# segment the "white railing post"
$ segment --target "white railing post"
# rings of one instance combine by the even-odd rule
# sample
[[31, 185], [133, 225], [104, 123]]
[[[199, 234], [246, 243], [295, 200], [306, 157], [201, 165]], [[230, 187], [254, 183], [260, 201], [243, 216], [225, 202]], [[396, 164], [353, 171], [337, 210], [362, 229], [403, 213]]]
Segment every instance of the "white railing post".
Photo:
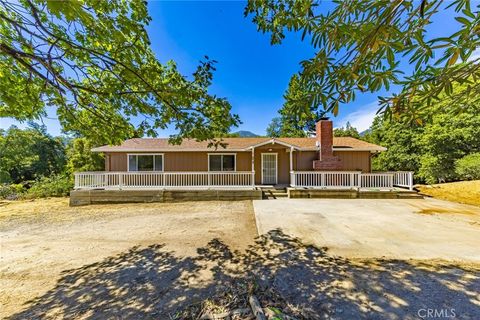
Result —
[[120, 173], [119, 176], [119, 188], [121, 191], [123, 184], [123, 173]]
[[252, 170], [251, 175], [251, 186], [254, 187], [255, 187], [255, 172], [256, 171]]
[[413, 172], [408, 172], [408, 181], [409, 179], [408, 186], [410, 191], [414, 190], [413, 189]]
[[294, 171], [291, 171], [290, 174], [290, 185], [293, 187], [297, 186], [296, 185], [296, 175]]

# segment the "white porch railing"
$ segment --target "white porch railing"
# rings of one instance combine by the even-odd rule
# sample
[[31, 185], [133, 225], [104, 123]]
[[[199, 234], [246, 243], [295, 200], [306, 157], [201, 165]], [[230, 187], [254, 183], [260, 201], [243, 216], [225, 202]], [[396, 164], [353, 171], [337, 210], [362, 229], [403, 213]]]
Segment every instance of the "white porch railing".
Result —
[[413, 172], [409, 171], [399, 171], [395, 172], [388, 172], [392, 174], [393, 174], [393, 183], [395, 186], [406, 187], [410, 189], [411, 190], [413, 190]]
[[360, 174], [361, 183], [360, 187], [365, 188], [393, 188], [394, 185], [393, 182], [394, 175], [389, 173], [367, 173], [363, 174], [364, 173]]
[[411, 191], [413, 188], [413, 172], [393, 172], [371, 173], [362, 173], [359, 171], [291, 171], [291, 187], [308, 187], [331, 188], [350, 188], [355, 187], [360, 188], [393, 188], [394, 186], [405, 187], [409, 188]]
[[312, 187], [323, 187], [342, 188], [346, 188], [355, 187], [359, 185], [359, 174], [362, 172], [352, 171], [291, 171], [291, 186]]
[[240, 172], [237, 171], [233, 172], [79, 172], [74, 174], [75, 180], [74, 189], [99, 189], [103, 188], [116, 189], [141, 188], [166, 188], [177, 187], [181, 188], [194, 187], [254, 187], [254, 172]]

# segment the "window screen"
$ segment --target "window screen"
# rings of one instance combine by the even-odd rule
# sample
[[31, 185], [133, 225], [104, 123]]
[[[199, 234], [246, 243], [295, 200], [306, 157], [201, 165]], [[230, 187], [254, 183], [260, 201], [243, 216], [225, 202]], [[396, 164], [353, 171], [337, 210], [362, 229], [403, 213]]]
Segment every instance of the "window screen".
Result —
[[129, 155], [129, 171], [137, 171], [137, 156], [135, 155]]
[[209, 170], [212, 171], [235, 171], [235, 155], [209, 155]]
[[155, 167], [155, 171], [163, 171], [163, 156], [161, 155], [156, 155], [155, 157], [154, 155]]
[[163, 171], [163, 155], [129, 155], [129, 171]]
[[137, 163], [138, 171], [153, 171], [154, 169], [154, 162], [153, 160], [154, 156], [150, 155], [138, 155], [137, 158]]
[[222, 163], [223, 165], [223, 170], [221, 171], [234, 171], [235, 169], [235, 156], [233, 155], [222, 155], [223, 159]]
[[212, 171], [222, 171], [222, 156], [220, 155], [210, 155], [209, 158], [210, 163], [209, 170]]

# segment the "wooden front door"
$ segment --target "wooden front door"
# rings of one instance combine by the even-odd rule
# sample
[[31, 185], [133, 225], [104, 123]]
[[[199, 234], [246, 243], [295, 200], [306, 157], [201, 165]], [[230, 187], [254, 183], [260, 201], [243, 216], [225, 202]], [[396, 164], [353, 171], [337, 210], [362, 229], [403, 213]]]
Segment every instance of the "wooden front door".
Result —
[[262, 179], [262, 184], [277, 184], [277, 154], [275, 153], [262, 153], [261, 156]]

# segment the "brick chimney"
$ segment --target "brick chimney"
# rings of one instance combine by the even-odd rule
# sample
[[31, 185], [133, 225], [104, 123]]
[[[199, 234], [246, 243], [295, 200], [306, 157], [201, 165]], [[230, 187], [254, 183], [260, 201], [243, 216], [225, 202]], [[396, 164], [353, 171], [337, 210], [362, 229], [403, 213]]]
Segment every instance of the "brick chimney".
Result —
[[332, 121], [327, 118], [321, 118], [316, 124], [316, 131], [317, 145], [319, 145], [319, 160], [313, 160], [313, 170], [320, 170], [329, 171], [340, 170], [342, 166], [341, 160], [337, 157], [333, 155], [333, 125]]

